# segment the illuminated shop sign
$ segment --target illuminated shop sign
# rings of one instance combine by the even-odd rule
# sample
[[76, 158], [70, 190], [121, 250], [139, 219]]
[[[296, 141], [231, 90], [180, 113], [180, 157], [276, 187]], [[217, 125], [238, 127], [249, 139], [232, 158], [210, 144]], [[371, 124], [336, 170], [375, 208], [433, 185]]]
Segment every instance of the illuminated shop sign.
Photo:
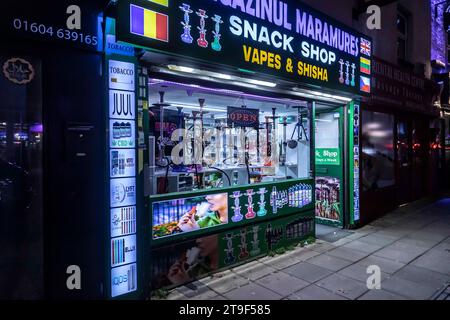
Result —
[[123, 179], [112, 179], [110, 182], [110, 201], [111, 207], [117, 207], [135, 205], [136, 203], [136, 178], [125, 178]]
[[110, 149], [110, 177], [113, 178], [130, 177], [135, 176], [136, 168], [135, 149]]
[[125, 62], [113, 60], [109, 60], [109, 88], [112, 89], [132, 91], [135, 91], [135, 65], [132, 63]]
[[136, 137], [135, 132], [135, 120], [116, 120], [112, 119], [110, 122], [110, 148], [135, 148], [135, 141]]
[[129, 207], [124, 207], [111, 209], [110, 219], [111, 237], [113, 238], [130, 234], [136, 233], [136, 206], [131, 206]]
[[131, 263], [136, 262], [136, 235], [131, 235], [129, 236], [111, 239], [111, 266], [113, 267]]
[[214, 61], [229, 66], [286, 78], [298, 82], [326, 87], [359, 94], [370, 93], [370, 70], [372, 50], [371, 39], [360, 34], [295, 1], [261, 0], [246, 1], [216, 0], [205, 1], [175, 0], [164, 6], [143, 0], [126, 1], [119, 1], [119, 13], [117, 34], [118, 40], [175, 55], [207, 61]]
[[228, 127], [251, 127], [257, 129], [259, 128], [259, 109], [238, 108], [234, 107], [228, 107], [227, 110]]
[[133, 264], [127, 265], [111, 269], [111, 296], [114, 297], [135, 291], [137, 290], [137, 267], [135, 263]]

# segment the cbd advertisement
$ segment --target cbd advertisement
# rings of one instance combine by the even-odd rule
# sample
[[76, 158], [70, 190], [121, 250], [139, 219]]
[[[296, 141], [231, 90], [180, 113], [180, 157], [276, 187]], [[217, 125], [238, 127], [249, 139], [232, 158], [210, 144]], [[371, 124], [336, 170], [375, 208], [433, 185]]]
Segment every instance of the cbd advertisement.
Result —
[[260, 220], [298, 212], [313, 208], [313, 202], [314, 194], [312, 180], [290, 180], [285, 182], [260, 184], [256, 187], [227, 188], [219, 190], [199, 191], [193, 196], [193, 192], [166, 196], [151, 196], [152, 230], [152, 237], [156, 244], [175, 237], [193, 233], [199, 234], [208, 229], [224, 227], [233, 227], [256, 222]]
[[117, 40], [123, 42], [182, 57], [205, 61], [212, 61], [235, 68], [277, 76], [293, 81], [358, 94], [370, 94], [371, 56], [372, 44], [369, 38], [351, 29], [296, 1], [260, 0], [243, 0], [239, 1], [223, 0], [196, 1], [190, 0], [157, 1], [135, 0], [131, 1], [121, 0], [119, 4], [119, 14], [117, 24]]
[[152, 291], [163, 287], [169, 287], [178, 286], [198, 279], [218, 270], [228, 268], [262, 256], [272, 251], [295, 244], [304, 239], [314, 234], [314, 216], [309, 216], [283, 218], [246, 227], [238, 228], [231, 231], [207, 236], [201, 236], [194, 239], [165, 246], [151, 250], [152, 259], [150, 266], [150, 280]]

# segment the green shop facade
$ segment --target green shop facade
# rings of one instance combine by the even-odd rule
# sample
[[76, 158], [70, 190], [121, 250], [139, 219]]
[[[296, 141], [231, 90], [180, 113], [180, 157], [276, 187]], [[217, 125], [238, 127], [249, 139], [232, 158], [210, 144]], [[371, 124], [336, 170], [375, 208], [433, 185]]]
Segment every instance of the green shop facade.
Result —
[[360, 219], [359, 203], [360, 169], [360, 97], [370, 95], [371, 39], [296, 1], [260, 1], [120, 0], [108, 10], [104, 21], [107, 85], [105, 118], [108, 125], [106, 168], [108, 187], [104, 189], [108, 200], [106, 252], [107, 298], [142, 298], [161, 288], [172, 288], [273, 253], [278, 253], [314, 238], [316, 223], [348, 228], [357, 227]]

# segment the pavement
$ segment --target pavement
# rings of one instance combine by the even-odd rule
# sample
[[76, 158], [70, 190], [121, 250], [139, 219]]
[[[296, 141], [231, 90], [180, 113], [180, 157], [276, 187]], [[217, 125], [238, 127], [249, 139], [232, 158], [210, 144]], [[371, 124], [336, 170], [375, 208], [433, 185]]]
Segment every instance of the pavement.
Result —
[[[333, 238], [334, 232], [340, 233], [338, 229], [333, 230], [326, 227], [318, 227], [318, 240], [314, 244], [297, 248], [282, 255], [262, 258], [244, 265], [202, 279], [170, 291], [167, 299], [174, 300], [335, 300], [450, 300], [450, 202], [450, 195], [439, 200], [422, 200], [406, 205], [359, 229], [346, 232], [345, 236], [336, 241]], [[381, 273], [381, 289], [368, 289], [366, 282], [368, 278], [367, 266], [379, 266]], [[319, 239], [332, 239], [327, 241]]]

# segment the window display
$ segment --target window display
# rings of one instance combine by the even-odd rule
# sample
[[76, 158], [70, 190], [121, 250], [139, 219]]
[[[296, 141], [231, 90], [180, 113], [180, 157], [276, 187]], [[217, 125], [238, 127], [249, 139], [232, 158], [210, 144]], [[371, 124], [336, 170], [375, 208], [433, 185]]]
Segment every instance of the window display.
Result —
[[310, 143], [309, 139], [310, 119], [310, 110], [305, 102], [282, 98], [275, 98], [246, 94], [241, 92], [188, 85], [151, 78], [149, 87], [150, 111], [150, 136], [156, 140], [154, 159], [155, 165], [155, 177], [151, 190], [151, 195], [226, 187], [264, 182], [275, 182], [289, 179], [310, 178]]

